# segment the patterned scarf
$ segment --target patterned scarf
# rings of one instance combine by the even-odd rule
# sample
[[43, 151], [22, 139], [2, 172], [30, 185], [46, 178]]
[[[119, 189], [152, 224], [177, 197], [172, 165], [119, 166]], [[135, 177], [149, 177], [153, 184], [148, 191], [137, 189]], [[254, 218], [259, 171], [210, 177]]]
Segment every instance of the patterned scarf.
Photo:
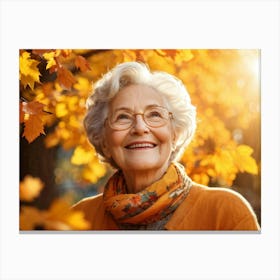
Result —
[[185, 174], [184, 167], [177, 163], [171, 163], [167, 171], [160, 180], [157, 181], [140, 192], [133, 194], [128, 194], [123, 173], [120, 171], [116, 172], [109, 180], [105, 187], [103, 195], [105, 208], [107, 212], [111, 214], [118, 224], [125, 225], [147, 225], [162, 220], [174, 211], [186, 197], [192, 184], [191, 179]]

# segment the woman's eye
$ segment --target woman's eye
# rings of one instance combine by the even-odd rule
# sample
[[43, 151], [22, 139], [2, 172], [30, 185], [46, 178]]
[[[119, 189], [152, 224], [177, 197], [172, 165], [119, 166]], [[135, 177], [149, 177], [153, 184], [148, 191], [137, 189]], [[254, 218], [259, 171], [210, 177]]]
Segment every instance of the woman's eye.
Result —
[[130, 120], [131, 118], [132, 117], [128, 114], [120, 114], [118, 115], [117, 115], [115, 119], [116, 121], [123, 120]]
[[151, 118], [162, 118], [162, 116], [160, 112], [156, 111], [151, 111], [150, 113], [149, 111], [148, 117]]

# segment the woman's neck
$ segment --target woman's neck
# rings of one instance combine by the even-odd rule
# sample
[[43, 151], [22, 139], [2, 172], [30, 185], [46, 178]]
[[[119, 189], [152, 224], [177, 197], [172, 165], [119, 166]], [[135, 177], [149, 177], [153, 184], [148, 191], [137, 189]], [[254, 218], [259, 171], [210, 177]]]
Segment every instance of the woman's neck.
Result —
[[166, 171], [168, 166], [163, 166], [162, 168], [155, 170], [150, 170], [146, 171], [146, 170], [137, 171], [127, 170], [128, 171], [123, 170], [124, 177], [127, 185], [128, 193], [136, 193], [141, 191], [152, 184], [157, 181], [163, 176]]

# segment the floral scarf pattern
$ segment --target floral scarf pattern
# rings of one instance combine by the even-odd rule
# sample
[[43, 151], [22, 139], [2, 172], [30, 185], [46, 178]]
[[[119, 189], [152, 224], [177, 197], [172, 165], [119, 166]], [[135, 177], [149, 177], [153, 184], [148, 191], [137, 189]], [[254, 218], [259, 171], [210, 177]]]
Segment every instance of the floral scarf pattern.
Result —
[[186, 197], [191, 187], [192, 183], [191, 179], [185, 174], [184, 167], [178, 163], [171, 163], [171, 164], [162, 178], [140, 192], [133, 194], [128, 194], [123, 173], [120, 171], [116, 172], [109, 180], [105, 187], [103, 195], [105, 210], [111, 214], [118, 224], [129, 225], [129, 224], [140, 225], [145, 225], [157, 222], [174, 212], [179, 205]]

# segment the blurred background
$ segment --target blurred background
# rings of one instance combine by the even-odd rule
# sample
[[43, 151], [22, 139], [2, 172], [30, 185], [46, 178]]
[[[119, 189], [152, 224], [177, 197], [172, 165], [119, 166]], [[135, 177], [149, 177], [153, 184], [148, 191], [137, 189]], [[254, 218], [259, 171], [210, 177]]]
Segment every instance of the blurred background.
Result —
[[69, 207], [82, 198], [102, 192], [104, 185], [114, 171], [106, 165], [100, 163], [93, 147], [89, 144], [82, 124], [85, 113], [85, 103], [92, 90], [94, 83], [104, 74], [118, 64], [127, 61], [140, 61], [146, 63], [151, 70], [164, 71], [174, 75], [181, 79], [186, 87], [197, 110], [197, 132], [192, 142], [186, 149], [181, 161], [192, 180], [213, 187], [225, 187], [238, 191], [250, 202], [261, 225], [261, 156], [260, 93], [260, 63], [261, 55], [259, 50], [243, 49], [179, 49], [175, 50], [163, 49], [125, 50], [61, 49], [19, 50], [20, 124], [20, 230], [85, 230], [88, 226], [81, 213], [68, 211]]

